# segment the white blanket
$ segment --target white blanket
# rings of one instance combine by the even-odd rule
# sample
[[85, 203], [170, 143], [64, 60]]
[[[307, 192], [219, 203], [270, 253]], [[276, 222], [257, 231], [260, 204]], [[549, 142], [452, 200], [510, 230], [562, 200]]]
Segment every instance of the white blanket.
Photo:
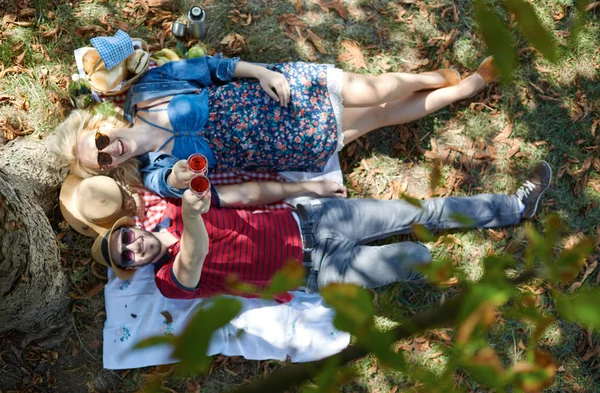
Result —
[[[232, 356], [241, 356], [253, 360], [273, 359], [284, 360], [289, 356], [292, 362], [303, 362], [316, 360], [335, 354], [347, 347], [350, 337], [349, 333], [338, 331], [332, 324], [333, 310], [325, 306], [320, 295], [310, 295], [294, 290], [294, 299], [288, 304], [279, 304], [273, 300], [237, 298], [242, 304], [242, 310], [237, 317], [213, 335], [207, 355], [221, 354]], [[180, 333], [194, 314], [196, 307], [201, 307], [209, 301], [204, 299], [184, 300], [168, 299], [162, 296], [155, 285], [153, 267], [148, 266], [136, 272], [131, 280], [125, 281], [118, 279], [109, 269], [109, 280], [105, 288], [105, 297], [107, 317], [104, 328], [103, 359], [104, 369], [126, 369], [172, 363], [178, 361], [171, 356], [172, 348], [165, 345], [137, 350], [132, 349], [136, 343], [150, 336]], [[173, 322], [163, 315], [162, 311], [167, 311]]]

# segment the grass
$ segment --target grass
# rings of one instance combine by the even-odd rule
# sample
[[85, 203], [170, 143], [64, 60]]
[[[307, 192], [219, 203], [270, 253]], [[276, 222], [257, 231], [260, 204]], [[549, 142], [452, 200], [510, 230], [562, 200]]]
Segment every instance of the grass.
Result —
[[[508, 158], [509, 145], [496, 142], [497, 157], [493, 160], [467, 160], [464, 154], [457, 154], [442, 165], [442, 187], [452, 182], [452, 195], [467, 195], [484, 192], [512, 193], [525, 178], [528, 170], [541, 158], [550, 162], [556, 175], [565, 164], [572, 172], [581, 167], [586, 158], [597, 155], [598, 138], [591, 133], [593, 121], [599, 118], [600, 86], [598, 82], [599, 57], [597, 46], [600, 23], [595, 15], [587, 15], [585, 27], [575, 39], [559, 33], [561, 59], [553, 65], [533, 51], [524, 50], [519, 57], [519, 67], [510, 86], [492, 85], [476, 96], [405, 126], [410, 136], [407, 141], [401, 140], [401, 128], [387, 127], [360, 139], [340, 154], [351, 197], [380, 197], [389, 192], [392, 183], [407, 181], [409, 193], [423, 197], [427, 190], [426, 178], [431, 165], [424, 155], [434, 144], [465, 148], [484, 141], [485, 146], [510, 123], [513, 127], [511, 138], [518, 139], [518, 152]], [[221, 39], [232, 31], [245, 37], [248, 48], [241, 58], [255, 62], [306, 61], [314, 54], [317, 62], [334, 63], [348, 71], [379, 74], [386, 71], [411, 70], [419, 59], [430, 59], [429, 64], [413, 70], [426, 71], [437, 65], [454, 68], [466, 76], [475, 69], [485, 54], [471, 14], [471, 1], [427, 0], [407, 4], [380, 0], [343, 0], [344, 6], [352, 12], [346, 21], [331, 9], [327, 14], [311, 1], [302, 1], [302, 18], [314, 33], [322, 38], [328, 54], [321, 54], [288, 38], [280, 27], [279, 16], [296, 12], [294, 1], [256, 0], [225, 2], [209, 0], [202, 2], [207, 12], [209, 32], [205, 44], [218, 52]], [[99, 21], [107, 14], [109, 23], [126, 22], [131, 34], [156, 45], [162, 22], [147, 27], [152, 17], [121, 16], [127, 7], [140, 12], [133, 0], [84, 1], [71, 3], [37, 0], [29, 5], [43, 12], [38, 26], [1, 26], [0, 61], [7, 69], [25, 49], [23, 64], [33, 75], [8, 73], [0, 81], [0, 95], [8, 95], [15, 100], [0, 102], [0, 118], [19, 118], [35, 130], [34, 137], [47, 135], [63, 118], [68, 108], [66, 82], [75, 69], [72, 50], [89, 44], [89, 38], [75, 35], [75, 26], [104, 25]], [[101, 349], [94, 340], [101, 340], [103, 301], [101, 294], [89, 299], [75, 299], [73, 305], [76, 330], [71, 333], [56, 365], [41, 377], [49, 391], [67, 392], [108, 391], [135, 392], [152, 369], [113, 372], [101, 369]], [[582, 327], [560, 320], [548, 328], [540, 342], [562, 366], [548, 392], [600, 392], [600, 381], [594, 358], [582, 361], [587, 334]], [[563, 173], [549, 191], [533, 224], [539, 228], [547, 212], [558, 212], [566, 223], [565, 236], [579, 232], [594, 236], [600, 217], [600, 195], [587, 185], [575, 193], [580, 177]], [[484, 230], [453, 233], [461, 245], [433, 247], [434, 256], [453, 259], [466, 280], [475, 280], [482, 275], [481, 257], [493, 252], [502, 252], [520, 236], [521, 226], [507, 228], [500, 237]], [[402, 318], [427, 309], [456, 294], [456, 288], [397, 284], [377, 290], [378, 327], [389, 329]], [[209, 375], [192, 379], [170, 377], [165, 385], [178, 392], [220, 392], [244, 381], [282, 367], [278, 362], [256, 362], [218, 357]], [[416, 386], [409, 376], [381, 368], [372, 356], [351, 364], [355, 377], [339, 388], [344, 392], [387, 392]], [[73, 293], [83, 293], [103, 281], [91, 273], [89, 262], [89, 240], [76, 236], [54, 223], [58, 232], [70, 237], [63, 252], [66, 268], [72, 268]], [[530, 327], [514, 320], [504, 320], [489, 334], [507, 366], [523, 357], [518, 341], [529, 332]], [[444, 371], [447, 345], [434, 331], [423, 335], [432, 344], [426, 349], [415, 340], [402, 341], [412, 360], [438, 374]], [[537, 0], [532, 2], [544, 24], [558, 32], [568, 31], [573, 20], [569, 0]], [[16, 389], [26, 377], [17, 357], [3, 351], [0, 358], [7, 365], [0, 375], [0, 389]], [[336, 63], [343, 39], [357, 41], [364, 50], [368, 68], [357, 70], [345, 63]], [[195, 0], [175, 0], [168, 22], [183, 14]], [[468, 376], [456, 379], [458, 385], [472, 392], [486, 391]], [[229, 18], [233, 9], [252, 16], [252, 22], [246, 27]], [[552, 312], [547, 286], [539, 283], [534, 287], [541, 290], [541, 307]], [[456, 39], [442, 52], [439, 39], [455, 29], [459, 30]], [[528, 46], [517, 31], [513, 32], [520, 50]], [[44, 37], [41, 33], [60, 27], [56, 37]], [[556, 21], [553, 17], [568, 5], [567, 16]], [[591, 180], [600, 178], [593, 165], [588, 171]], [[36, 364], [28, 362], [22, 368], [35, 372]], [[46, 61], [38, 43], [45, 47], [51, 59]], [[174, 46], [175, 40], [167, 37], [166, 46]], [[592, 336], [593, 344], [599, 345], [599, 336]], [[452, 338], [452, 329], [442, 329]], [[50, 376], [56, 376], [56, 383], [50, 384]], [[455, 22], [453, 6], [459, 17]]]

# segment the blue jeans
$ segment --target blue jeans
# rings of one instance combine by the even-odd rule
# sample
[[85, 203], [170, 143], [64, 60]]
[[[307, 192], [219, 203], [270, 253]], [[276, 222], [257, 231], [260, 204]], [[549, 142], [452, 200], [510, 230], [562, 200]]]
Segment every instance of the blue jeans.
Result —
[[307, 290], [313, 292], [330, 283], [337, 282], [352, 283], [372, 288], [400, 281], [415, 280], [423, 277], [412, 267], [431, 262], [431, 256], [428, 249], [420, 243], [404, 242], [371, 247], [367, 243], [393, 235], [410, 233], [412, 224], [421, 224], [431, 230], [465, 228], [465, 224], [453, 219], [454, 215], [458, 214], [472, 218], [472, 228], [505, 226], [519, 222], [521, 216], [516, 195], [484, 194], [471, 197], [460, 197], [438, 198], [422, 201], [422, 208], [418, 208], [403, 200], [389, 200], [326, 198], [313, 200], [310, 204], [303, 205], [312, 224], [314, 244], [311, 254], [313, 265], [308, 281]]

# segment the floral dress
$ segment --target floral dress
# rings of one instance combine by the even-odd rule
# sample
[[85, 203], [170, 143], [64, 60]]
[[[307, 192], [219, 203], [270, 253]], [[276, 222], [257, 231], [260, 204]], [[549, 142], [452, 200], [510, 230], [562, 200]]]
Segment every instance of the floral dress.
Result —
[[282, 107], [265, 92], [256, 79], [240, 79], [221, 86], [209, 86], [209, 118], [201, 133], [215, 156], [217, 170], [224, 170], [240, 169], [265, 172], [280, 171], [298, 171], [317, 172], [322, 170], [330, 156], [337, 150], [340, 130], [328, 88], [328, 71], [334, 69], [324, 65], [305, 63], [285, 63], [266, 66], [267, 68], [284, 74], [289, 84], [291, 92], [289, 107]]

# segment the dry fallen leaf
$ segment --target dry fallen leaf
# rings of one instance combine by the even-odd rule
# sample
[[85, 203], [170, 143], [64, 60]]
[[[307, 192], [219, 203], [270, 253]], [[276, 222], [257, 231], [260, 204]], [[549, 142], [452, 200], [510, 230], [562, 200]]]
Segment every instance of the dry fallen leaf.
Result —
[[74, 29], [75, 34], [79, 37], [84, 38], [101, 33], [106, 33], [106, 30], [100, 26], [95, 25], [91, 25], [89, 26], [81, 26], [75, 27], [75, 31]]
[[341, 45], [349, 52], [343, 53], [338, 54], [338, 60], [347, 62], [351, 65], [356, 68], [368, 68], [364, 58], [359, 45], [355, 41], [349, 40], [344, 40]]
[[99, 293], [104, 287], [104, 283], [100, 283], [89, 290], [86, 295], [88, 296], [86, 297], [92, 297]]
[[223, 50], [228, 54], [235, 55], [243, 53], [247, 48], [245, 39], [242, 35], [235, 33], [230, 33], [225, 37], [221, 40], [220, 44], [224, 47]]
[[309, 29], [307, 29], [308, 37], [318, 51], [322, 54], [328, 54], [323, 45], [323, 43], [322, 39]]
[[19, 66], [23, 66], [23, 64], [24, 58], [26, 54], [26, 50], [19, 55], [15, 57], [14, 62], [13, 60], [14, 65]]
[[309, 1], [319, 6], [324, 12], [328, 12], [330, 8], [331, 9], [335, 10], [343, 19], [348, 20], [348, 13], [341, 0], [311, 0]]
[[280, 22], [280, 24], [286, 24], [292, 26], [301, 26], [306, 27], [307, 25], [305, 22], [299, 19], [293, 14], [285, 14], [277, 18]]
[[507, 141], [511, 133], [513, 128], [513, 124], [509, 123], [502, 131], [502, 132], [495, 137], [493, 139], [494, 142], [503, 142]]
[[162, 311], [161, 314], [162, 315], [164, 316], [167, 323], [172, 323], [173, 321], [173, 319], [171, 315], [168, 311], [164, 310], [166, 311]]
[[590, 11], [594, 9], [599, 6], [600, 6], [600, 1], [596, 1], [598, 2], [591, 3], [586, 7], [586, 11]]

